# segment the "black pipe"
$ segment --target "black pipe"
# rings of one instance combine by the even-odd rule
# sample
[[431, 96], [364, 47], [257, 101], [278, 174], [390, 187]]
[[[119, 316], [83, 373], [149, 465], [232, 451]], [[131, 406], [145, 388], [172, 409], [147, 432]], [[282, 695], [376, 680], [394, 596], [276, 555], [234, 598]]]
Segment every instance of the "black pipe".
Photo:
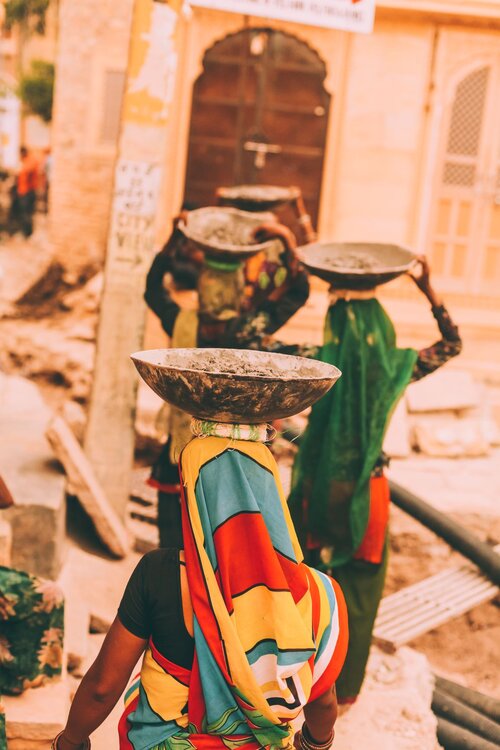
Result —
[[437, 690], [451, 696], [500, 724], [500, 700], [494, 698], [477, 691], [461, 685], [442, 677], [435, 675], [435, 685]]
[[500, 556], [491, 547], [465, 528], [415, 495], [411, 492], [397, 483], [390, 481], [391, 499], [394, 504], [433, 531], [451, 546], [473, 562], [496, 584], [500, 586]]
[[498, 750], [498, 745], [482, 738], [470, 731], [454, 724], [443, 718], [438, 718], [437, 725], [437, 737], [439, 742], [445, 750]]
[[500, 725], [494, 721], [480, 713], [453, 697], [436, 689], [433, 694], [432, 709], [438, 718], [443, 718], [480, 736], [500, 746]]

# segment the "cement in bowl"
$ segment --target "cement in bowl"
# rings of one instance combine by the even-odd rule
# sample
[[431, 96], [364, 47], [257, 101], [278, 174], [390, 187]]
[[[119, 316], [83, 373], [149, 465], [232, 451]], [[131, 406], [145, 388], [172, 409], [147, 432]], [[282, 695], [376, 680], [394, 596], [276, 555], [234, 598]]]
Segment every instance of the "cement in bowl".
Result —
[[255, 351], [226, 349], [179, 349], [152, 350], [134, 353], [131, 357], [141, 377], [162, 399], [198, 418], [227, 423], [264, 423], [298, 413], [314, 403], [327, 393], [341, 375], [340, 371], [332, 365], [299, 357]]
[[269, 250], [276, 240], [271, 240], [259, 243], [254, 238], [254, 231], [261, 225], [265, 223], [276, 222], [276, 217], [270, 213], [253, 213], [226, 207], [205, 207], [188, 212], [186, 221], [181, 221], [178, 225], [183, 234], [202, 250], [216, 259], [233, 261], [244, 260], [259, 252]]
[[260, 211], [270, 210], [291, 201], [296, 199], [300, 194], [299, 188], [291, 187], [285, 187], [270, 185], [240, 185], [231, 187], [222, 187], [218, 188], [217, 193], [218, 197], [227, 205], [231, 205], [244, 210], [251, 211], [262, 210]]
[[323, 243], [319, 242], [304, 246], [299, 249], [299, 254], [308, 270], [312, 273], [339, 288], [350, 289], [369, 289], [388, 282], [407, 272], [415, 262], [416, 256], [413, 252], [403, 247], [392, 244], [368, 243]]

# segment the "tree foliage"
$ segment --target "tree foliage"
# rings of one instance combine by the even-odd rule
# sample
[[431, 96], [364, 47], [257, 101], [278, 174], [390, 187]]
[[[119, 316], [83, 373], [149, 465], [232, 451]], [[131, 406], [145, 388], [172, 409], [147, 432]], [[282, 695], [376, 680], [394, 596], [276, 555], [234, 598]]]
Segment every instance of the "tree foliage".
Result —
[[23, 75], [20, 81], [18, 93], [25, 106], [31, 113], [39, 116], [46, 123], [51, 122], [52, 116], [53, 96], [55, 71], [53, 63], [42, 60], [32, 60], [29, 73]]
[[31, 33], [43, 34], [45, 32], [46, 14], [51, 0], [7, 0], [5, 4], [5, 25], [9, 29], [16, 25], [23, 25]]

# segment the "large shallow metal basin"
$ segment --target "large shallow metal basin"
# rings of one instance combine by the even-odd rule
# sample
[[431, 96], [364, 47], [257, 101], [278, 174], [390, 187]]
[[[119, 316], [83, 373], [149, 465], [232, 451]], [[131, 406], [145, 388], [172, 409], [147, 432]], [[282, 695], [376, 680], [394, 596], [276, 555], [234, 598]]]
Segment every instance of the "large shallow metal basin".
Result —
[[325, 243], [319, 242], [300, 247], [299, 253], [307, 269], [313, 274], [332, 284], [338, 288], [351, 289], [370, 289], [390, 281], [407, 272], [416, 261], [416, 255], [411, 251], [403, 247], [392, 244], [366, 243]]
[[270, 185], [239, 185], [231, 187], [222, 187], [218, 188], [217, 193], [218, 198], [226, 205], [230, 205], [246, 211], [267, 211], [276, 208], [285, 203], [295, 200], [300, 194], [299, 188], [293, 187], [285, 187]]
[[276, 217], [270, 213], [253, 213], [227, 207], [207, 207], [190, 211], [187, 215], [186, 220], [181, 220], [178, 226], [185, 236], [204, 252], [216, 259], [223, 261], [243, 261], [260, 252], [269, 250], [276, 240], [271, 240], [264, 242], [257, 242], [254, 237], [255, 229], [265, 223], [276, 222]]
[[293, 356], [254, 351], [230, 349], [185, 349], [180, 348], [143, 351], [130, 355], [141, 377], [161, 398], [198, 418], [228, 423], [263, 423], [298, 413], [318, 400], [332, 387], [341, 374], [337, 368], [325, 363]]

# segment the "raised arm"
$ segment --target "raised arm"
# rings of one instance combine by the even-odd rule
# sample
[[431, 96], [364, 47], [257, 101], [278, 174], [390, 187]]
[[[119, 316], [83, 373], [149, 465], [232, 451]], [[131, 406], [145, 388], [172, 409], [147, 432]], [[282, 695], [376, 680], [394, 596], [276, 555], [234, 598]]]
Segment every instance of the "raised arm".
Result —
[[286, 280], [281, 287], [274, 289], [265, 299], [261, 301], [249, 312], [240, 316], [227, 328], [225, 345], [246, 348], [266, 348], [265, 339], [278, 330], [306, 303], [310, 291], [308, 275], [296, 255], [296, 241], [292, 232], [284, 225], [269, 223], [258, 228], [256, 232], [256, 239], [263, 241], [273, 239], [279, 239], [284, 246], [284, 262], [288, 275]]
[[172, 298], [170, 293], [165, 287], [163, 282], [166, 274], [170, 273], [176, 283], [183, 288], [195, 289], [199, 270], [204, 258], [193, 249], [188, 248], [188, 252], [180, 252], [186, 245], [185, 237], [178, 228], [178, 224], [183, 214], [174, 219], [172, 233], [166, 244], [154, 259], [147, 276], [144, 298], [149, 308], [156, 314], [168, 336], [172, 336], [174, 326], [180, 307]]
[[419, 269], [415, 273], [410, 273], [410, 277], [430, 302], [433, 315], [437, 323], [442, 338], [430, 346], [419, 351], [412, 378], [412, 382], [418, 380], [433, 372], [462, 351], [462, 342], [458, 328], [454, 323], [442, 301], [437, 295], [430, 282], [430, 268], [425, 256], [419, 256]]
[[[169, 241], [166, 245], [155, 257], [148, 273], [146, 283], [144, 298], [148, 306], [158, 317], [164, 330], [168, 336], [172, 336], [175, 321], [180, 310], [179, 306], [172, 298], [168, 290], [164, 287], [163, 280], [166, 274], [171, 272], [172, 265], [171, 245], [173, 234]], [[173, 230], [175, 235], [177, 230]]]

